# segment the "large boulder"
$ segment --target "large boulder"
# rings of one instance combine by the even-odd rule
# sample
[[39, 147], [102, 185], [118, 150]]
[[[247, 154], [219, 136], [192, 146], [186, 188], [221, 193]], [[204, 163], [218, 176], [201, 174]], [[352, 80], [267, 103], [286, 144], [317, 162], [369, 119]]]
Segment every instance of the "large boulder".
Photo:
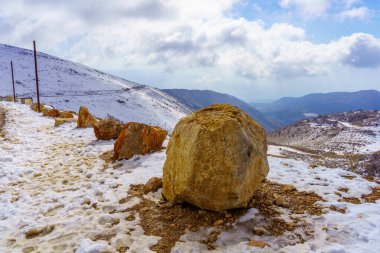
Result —
[[267, 143], [264, 129], [248, 115], [237, 107], [225, 104], [216, 104], [202, 109], [180, 120], [176, 125], [166, 151], [167, 155], [163, 170], [163, 195], [170, 201], [179, 203], [187, 202], [204, 209], [215, 211], [246, 207], [253, 196], [254, 191], [258, 189], [261, 183], [267, 176], [269, 169], [267, 158]]
[[150, 126], [145, 124], [133, 122], [129, 122], [124, 126], [122, 131], [116, 141], [114, 147], [114, 159], [120, 160], [124, 159], [128, 159], [132, 158], [135, 154], [147, 154], [151, 152], [159, 150], [162, 146], [162, 144], [167, 136], [168, 132], [157, 126]]
[[79, 111], [77, 125], [78, 128], [82, 128], [93, 127], [94, 123], [97, 121], [95, 117], [88, 111], [87, 107], [81, 106]]
[[99, 121], [94, 124], [94, 130], [95, 136], [99, 139], [104, 140], [117, 139], [120, 134], [122, 130], [122, 124], [115, 119], [113, 118], [107, 118], [109, 119], [101, 120]]

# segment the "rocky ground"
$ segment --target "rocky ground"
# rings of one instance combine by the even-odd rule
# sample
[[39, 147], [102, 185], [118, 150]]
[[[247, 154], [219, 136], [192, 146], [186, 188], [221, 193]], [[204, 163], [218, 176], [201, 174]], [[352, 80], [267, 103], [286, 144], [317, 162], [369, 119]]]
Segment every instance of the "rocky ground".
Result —
[[73, 122], [54, 128], [54, 120], [31, 111], [27, 106], [1, 102], [0, 107], [7, 109], [6, 123], [0, 139], [0, 252], [177, 252], [374, 252], [380, 247], [380, 185], [378, 181], [328, 164], [317, 164], [313, 162], [314, 153], [307, 150], [299, 150], [284, 146], [270, 146], [268, 152], [270, 169], [267, 179], [255, 195], [248, 208], [221, 212], [210, 212], [201, 210], [189, 205], [174, 205], [163, 200], [160, 189], [147, 193], [143, 187], [151, 177], [162, 177], [162, 169], [165, 158], [165, 150], [113, 163], [110, 156], [114, 141], [97, 141], [91, 128], [77, 130]]

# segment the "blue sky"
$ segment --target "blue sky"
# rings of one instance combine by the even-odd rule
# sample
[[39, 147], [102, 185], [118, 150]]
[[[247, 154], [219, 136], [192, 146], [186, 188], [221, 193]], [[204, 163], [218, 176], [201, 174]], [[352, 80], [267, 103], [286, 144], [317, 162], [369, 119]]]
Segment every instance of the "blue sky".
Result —
[[313, 92], [354, 91], [364, 89], [380, 89], [380, 0], [369, 1], [359, 0], [266, 0], [253, 1], [243, 0], [136, 0], [132, 1], [116, 0], [107, 1], [95, 0], [58, 1], [40, 0], [2, 0], [0, 11], [0, 43], [29, 48], [33, 39], [37, 40], [40, 50], [50, 54], [84, 64], [138, 82], [162, 88], [210, 89], [234, 95], [247, 101], [260, 101], [287, 96], [299, 96]]

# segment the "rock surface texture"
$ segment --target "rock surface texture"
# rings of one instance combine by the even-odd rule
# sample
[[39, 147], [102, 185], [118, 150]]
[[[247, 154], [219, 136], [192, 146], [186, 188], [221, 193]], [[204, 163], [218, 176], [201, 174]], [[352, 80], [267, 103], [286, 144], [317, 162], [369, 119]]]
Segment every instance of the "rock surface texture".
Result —
[[115, 143], [114, 148], [114, 159], [120, 160], [124, 159], [128, 159], [132, 158], [135, 154], [147, 154], [151, 152], [159, 150], [162, 146], [162, 144], [167, 136], [168, 132], [159, 127], [155, 126], [150, 126], [145, 124], [133, 122], [128, 122], [124, 127], [118, 138]]
[[94, 132], [97, 139], [106, 140], [117, 139], [122, 130], [122, 124], [116, 120], [112, 118], [108, 118], [108, 119], [98, 121], [93, 125], [94, 129]]
[[83, 128], [92, 127], [97, 120], [96, 119], [93, 115], [91, 115], [87, 108], [83, 106], [81, 106], [79, 112], [77, 124], [78, 129], [79, 128]]
[[163, 174], [163, 194], [167, 199], [178, 203], [187, 202], [203, 209], [218, 211], [247, 206], [253, 195], [267, 175], [269, 170], [267, 159], [267, 143], [264, 129], [243, 111], [236, 107], [225, 104], [216, 104], [202, 109], [182, 119], [177, 123], [167, 148], [167, 158], [164, 165]]

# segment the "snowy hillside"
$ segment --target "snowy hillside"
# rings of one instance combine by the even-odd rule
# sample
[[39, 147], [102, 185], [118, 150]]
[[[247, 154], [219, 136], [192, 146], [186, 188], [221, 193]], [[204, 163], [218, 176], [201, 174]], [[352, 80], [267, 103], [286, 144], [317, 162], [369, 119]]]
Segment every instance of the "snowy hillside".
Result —
[[303, 120], [297, 123], [272, 132], [269, 136], [270, 141], [278, 144], [282, 144], [306, 147], [310, 149], [329, 151], [338, 153], [351, 152], [372, 153], [370, 152], [380, 151], [380, 111], [355, 111], [351, 112], [323, 115], [311, 119]]
[[[249, 208], [222, 212], [209, 212], [185, 205], [171, 205], [161, 199], [161, 189], [153, 193], [144, 194], [138, 189], [152, 177], [162, 177], [162, 169], [165, 158], [165, 150], [115, 163], [108, 163], [101, 159], [102, 153], [113, 149], [113, 141], [97, 141], [92, 129], [77, 129], [73, 123], [54, 128], [54, 119], [44, 117], [30, 110], [27, 106], [11, 103], [0, 102], [0, 109], [7, 110], [5, 125], [0, 135], [0, 252], [61, 252], [91, 253], [98, 252], [154, 252], [167, 253], [212, 252], [216, 253], [239, 252], [287, 252], [292, 253], [315, 252], [354, 252], [377, 253], [380, 246], [380, 183], [343, 169], [323, 166], [312, 166], [306, 157], [313, 157], [312, 153], [298, 151], [287, 147], [269, 146], [268, 155], [270, 170], [267, 179], [255, 195]], [[288, 156], [288, 152], [305, 157], [302, 161], [296, 156]]]
[[[312, 166], [323, 165], [333, 167], [339, 167], [365, 175], [380, 178], [380, 111], [356, 111], [350, 112], [323, 115], [310, 119], [301, 121], [297, 123], [275, 131], [269, 134], [268, 139], [272, 144], [291, 147], [298, 150], [297, 155], [299, 159], [307, 159], [314, 164]], [[305, 157], [298, 151], [312, 152], [314, 156]], [[287, 148], [282, 148], [282, 152], [286, 152]]]
[[[188, 108], [167, 94], [159, 90], [145, 85], [141, 85], [89, 68], [85, 66], [51, 56], [39, 52], [38, 57], [40, 88], [41, 97], [42, 102], [53, 106], [59, 109], [78, 111], [80, 105], [86, 105], [97, 117], [105, 117], [109, 114], [123, 121], [134, 121], [141, 122], [153, 125], [158, 125], [171, 131], [178, 120], [189, 112]], [[34, 60], [32, 51], [0, 44], [0, 96], [11, 95], [12, 91], [10, 69], [10, 61], [13, 60], [16, 84], [16, 92], [19, 97], [36, 96], [35, 87]]]

